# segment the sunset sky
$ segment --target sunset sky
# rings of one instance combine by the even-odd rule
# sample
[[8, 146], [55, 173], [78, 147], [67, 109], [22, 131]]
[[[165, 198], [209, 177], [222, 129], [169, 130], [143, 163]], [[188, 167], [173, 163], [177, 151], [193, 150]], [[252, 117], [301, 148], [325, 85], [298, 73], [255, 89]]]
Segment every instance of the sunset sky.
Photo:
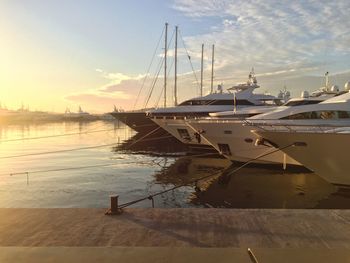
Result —
[[[198, 95], [198, 86], [192, 72], [182, 40], [189, 53], [198, 79], [201, 43], [205, 43], [205, 91], [208, 91], [210, 76], [210, 49], [212, 44], [216, 45], [215, 66], [215, 84], [223, 83], [226, 88], [237, 82], [245, 81], [250, 69], [254, 68], [261, 86], [260, 91], [275, 94], [285, 85], [296, 97], [302, 89], [311, 91], [322, 85], [322, 77], [327, 70], [334, 77], [330, 80], [342, 88], [344, 80], [350, 79], [350, 0], [326, 1], [301, 1], [191, 0], [131, 0], [127, 1], [115, 0], [92, 1], [88, 0], [0, 0], [0, 103], [16, 110], [23, 103], [33, 110], [62, 111], [69, 106], [73, 112], [81, 105], [85, 110], [92, 112], [105, 112], [113, 110], [113, 104], [119, 108], [132, 109], [164, 27], [164, 22], [169, 22], [169, 40], [176, 24], [180, 27], [179, 50], [179, 100]], [[145, 96], [149, 89], [163, 50], [161, 45], [156, 51], [156, 57], [138, 103], [136, 107], [142, 107]], [[149, 106], [155, 106], [160, 96], [163, 80], [161, 74]], [[172, 101], [173, 74], [171, 71], [169, 81], [169, 105]], [[171, 69], [173, 51], [168, 62]]]

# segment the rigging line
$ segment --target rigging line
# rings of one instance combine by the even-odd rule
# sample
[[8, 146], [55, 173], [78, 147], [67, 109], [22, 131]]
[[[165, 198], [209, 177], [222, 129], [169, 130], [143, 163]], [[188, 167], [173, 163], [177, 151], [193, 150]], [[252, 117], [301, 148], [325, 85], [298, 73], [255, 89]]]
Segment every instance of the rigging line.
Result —
[[162, 89], [160, 94], [159, 95], [157, 100], [155, 104], [155, 108], [157, 108], [159, 104], [163, 94], [164, 90], [165, 89]]
[[[96, 126], [98, 127], [93, 127], [88, 129], [84, 132], [78, 131], [81, 129], [79, 128], [69, 129], [65, 131], [67, 133], [57, 134], [57, 137], [64, 136], [66, 135], [64, 134], [72, 134], [72, 135], [76, 133], [76, 134], [83, 133], [87, 133], [91, 131], [96, 131], [94, 130], [103, 126], [105, 126], [105, 123], [101, 124]], [[22, 138], [8, 139], [0, 140], [0, 143], [5, 142], [17, 141], [28, 140], [33, 140], [37, 138], [39, 139], [48, 137], [48, 138], [52, 136], [52, 137], [56, 137], [56, 135], [49, 135], [47, 136], [42, 136], [34, 137]], [[107, 129], [106, 131], [108, 131]]]
[[143, 108], [145, 109], [146, 108], [151, 96], [152, 96], [153, 91], [156, 84], [161, 70], [163, 66], [164, 60], [164, 58], [162, 58], [159, 62], [157, 68], [155, 69], [157, 69], [155, 73], [156, 73], [153, 78], [152, 82], [151, 83], [150, 89], [147, 95], [144, 100]]
[[[147, 99], [147, 101], [144, 107], [145, 108], [146, 108], [149, 101], [153, 92], [155, 86], [158, 79], [158, 77], [160, 73], [163, 63], [165, 63], [165, 57], [163, 57], [161, 61], [162, 62], [158, 72], [154, 79], [152, 87], [149, 95]], [[174, 30], [167, 46], [167, 49], [169, 49], [169, 48], [172, 43], [173, 38], [175, 33], [175, 30]]]
[[161, 63], [159, 67], [158, 71], [153, 80], [151, 88], [147, 98], [145, 101], [144, 106], [144, 108], [146, 108], [153, 93], [154, 88], [156, 84], [161, 70], [164, 62], [164, 57], [161, 61]]
[[8, 156], [1, 156], [0, 159], [7, 159], [23, 157], [30, 156], [34, 156], [50, 154], [54, 154], [59, 153], [76, 151], [88, 149], [103, 148], [103, 147], [116, 146], [121, 143], [113, 143], [111, 144], [106, 144], [93, 146], [89, 146], [76, 148], [61, 150], [51, 151], [34, 153], [24, 154]]
[[138, 142], [142, 140], [148, 136], [152, 134], [161, 128], [160, 126], [158, 127], [145, 135], [133, 142], [125, 148], [128, 149], [132, 146]]
[[165, 30], [165, 26], [164, 25], [162, 32], [155, 49], [149, 66], [146, 74], [144, 78], [140, 89], [138, 93], [137, 97], [133, 106], [133, 110], [134, 110], [140, 95], [142, 90], [144, 87], [146, 80], [147, 79], [152, 65], [155, 57], [156, 57], [156, 53], [158, 49], [160, 42], [163, 36]]
[[[154, 82], [146, 104], [145, 107], [146, 108], [149, 101], [151, 97], [155, 86], [158, 80], [159, 74], [163, 66], [163, 63], [165, 63], [165, 56], [164, 56], [161, 61], [162, 63], [160, 67], [156, 77], [154, 78]], [[175, 30], [173, 30], [173, 32], [171, 36], [167, 46], [167, 50], [169, 50], [170, 46], [171, 45], [175, 34]]]
[[293, 143], [286, 146], [279, 148], [274, 148], [274, 150], [270, 151], [269, 150], [264, 153], [259, 155], [256, 157], [252, 159], [251, 159], [240, 166], [229, 173], [228, 176], [230, 176], [234, 173], [240, 170], [249, 164], [255, 161], [260, 159], [261, 158], [272, 154], [283, 150], [287, 148], [291, 147], [295, 145], [295, 143]]
[[164, 91], [164, 87], [161, 91], [161, 93], [160, 93], [156, 103], [155, 106], [157, 108], [162, 97]]
[[209, 156], [214, 155], [219, 153], [215, 152], [213, 153], [207, 153], [199, 154], [189, 155], [181, 156], [181, 158], [185, 158], [184, 159], [186, 158], [199, 157], [205, 156]]
[[[102, 121], [104, 122], [99, 125], [97, 125], [94, 127], [89, 128], [85, 131], [93, 131], [101, 127], [105, 127], [106, 125], [105, 121]], [[114, 118], [109, 124], [109, 125], [113, 125], [115, 128], [115, 124], [121, 121], [119, 121], [119, 120], [114, 117]], [[120, 129], [120, 127], [117, 128]]]
[[153, 91], [154, 86], [157, 80], [162, 67], [163, 66], [164, 58], [161, 58], [159, 61], [157, 66], [156, 69], [155, 73], [158, 73], [156, 74], [155, 74], [152, 80], [150, 88], [147, 95], [144, 100], [144, 104], [143, 102], [144, 107], [142, 108], [146, 108], [146, 101], [150, 99], [149, 98], [151, 95]]
[[[73, 167], [59, 168], [55, 169], [39, 170], [32, 171], [26, 172], [22, 172], [6, 173], [0, 174], [0, 177], [8, 176], [21, 175], [32, 174], [41, 173], [54, 172], [72, 170], [84, 169], [93, 168], [106, 167], [111, 166], [126, 165], [131, 164], [135, 164], [134, 160], [133, 162], [121, 163], [113, 163], [96, 165], [84, 166]], [[143, 164], [141, 165], [150, 164], [154, 164], [151, 162], [138, 162], [138, 164]]]
[[[149, 199], [151, 200], [154, 197], [176, 189], [182, 187], [191, 185], [196, 184], [200, 181], [209, 178], [222, 172], [222, 168], [221, 170], [208, 175], [202, 177], [191, 181], [187, 183], [181, 184], [160, 192], [153, 194], [150, 195], [146, 197], [142, 198], [129, 202], [120, 205], [117, 207], [121, 209], [139, 202]], [[285, 149], [289, 147], [291, 147], [295, 145], [295, 143], [293, 143], [288, 145], [281, 148], [278, 148], [270, 152], [262, 154], [250, 160], [237, 168], [230, 172], [227, 176], [230, 176], [255, 160], [259, 160], [258, 159], [263, 157]]]
[[[155, 107], [158, 107], [160, 101], [163, 93], [164, 91], [164, 87], [163, 87], [159, 96], [156, 102]], [[167, 75], [169, 76], [172, 68], [174, 64], [174, 60], [172, 60], [172, 62], [169, 68]]]
[[143, 142], [148, 141], [158, 140], [170, 138], [175, 138], [171, 135], [167, 135], [165, 136], [154, 138], [149, 138], [145, 139], [145, 138], [142, 140]]
[[[144, 108], [146, 108], [149, 101], [153, 93], [153, 91], [158, 80], [159, 75], [161, 70], [163, 66], [163, 63], [165, 63], [165, 57], [163, 57], [159, 62], [158, 66], [159, 68], [157, 73], [154, 78], [152, 82], [151, 88], [147, 98], [147, 102], [145, 99]], [[167, 47], [167, 49], [169, 48], [174, 34], [174, 32]]]
[[10, 175], [10, 176], [26, 174], [28, 173], [30, 174], [41, 173], [52, 172], [61, 171], [72, 170], [83, 169], [92, 168], [105, 167], [109, 166], [118, 165], [115, 163], [111, 163], [109, 164], [94, 165], [86, 166], [71, 167], [52, 169], [42, 170], [38, 170], [26, 172], [18, 172], [3, 174], [1, 174], [1, 176]]
[[136, 128], [143, 127], [154, 126], [154, 123], [150, 123], [152, 124], [147, 124], [137, 125], [133, 125], [133, 127], [138, 127]]
[[90, 131], [82, 132], [68, 133], [64, 134], [60, 134], [44, 136], [32, 137], [21, 138], [13, 139], [4, 140], [0, 140], [0, 143], [7, 142], [19, 141], [28, 140], [33, 140], [49, 138], [61, 137], [68, 136], [84, 134], [96, 133], [101, 132], [111, 131], [115, 129], [105, 129], [103, 130]]
[[118, 208], [124, 208], [131, 205], [148, 199], [151, 197], [157, 196], [163, 194], [167, 192], [172, 191], [178, 188], [191, 185], [198, 182], [198, 181], [203, 180], [218, 174], [222, 172], [223, 169], [220, 169], [222, 170], [210, 174], [202, 177], [198, 179], [190, 181], [190, 182], [176, 186], [173, 187], [163, 191], [156, 193], [152, 195], [129, 202], [119, 205]]
[[198, 87], [200, 87], [200, 85], [196, 74], [194, 68], [189, 54], [185, 44], [180, 30], [179, 29], [179, 34], [184, 47], [185, 48], [188, 59], [189, 59], [193, 74], [194, 74], [197, 84]]
[[[156, 99], [155, 107], [158, 107], [160, 101], [162, 97], [164, 90], [164, 86], [161, 90], [161, 91], [157, 100]], [[170, 75], [170, 71], [171, 71], [174, 61], [172, 61], [172, 63], [168, 71], [168, 75], [167, 73], [168, 77]]]
[[[161, 90], [161, 91], [157, 100], [156, 99], [155, 107], [158, 107], [160, 101], [162, 97], [164, 90], [164, 86]], [[168, 73], [167, 71], [167, 76], [169, 76], [171, 71], [174, 64], [175, 59], [173, 59], [169, 68]], [[170, 42], [167, 48], [169, 49], [170, 47], [171, 42]], [[172, 41], [173, 35], [174, 37], [174, 31], [173, 34], [170, 41]]]

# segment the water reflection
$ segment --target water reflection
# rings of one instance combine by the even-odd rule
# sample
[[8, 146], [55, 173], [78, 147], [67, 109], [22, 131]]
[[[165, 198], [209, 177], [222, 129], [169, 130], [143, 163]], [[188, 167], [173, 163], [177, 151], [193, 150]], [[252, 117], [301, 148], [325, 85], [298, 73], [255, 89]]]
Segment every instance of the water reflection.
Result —
[[[0, 177], [0, 207], [109, 207], [109, 194], [119, 194], [121, 203], [131, 201], [175, 186], [195, 181], [204, 176], [217, 173], [215, 177], [197, 182], [201, 192], [196, 192], [192, 186], [183, 187], [155, 198], [155, 207], [203, 207], [208, 206], [246, 208], [350, 208], [350, 192], [345, 189], [339, 189], [329, 184], [313, 173], [291, 170], [283, 171], [275, 169], [248, 166], [230, 177], [223, 176], [237, 167], [231, 165], [231, 161], [206, 154], [178, 157], [184, 153], [175, 154], [177, 147], [168, 137], [161, 143], [156, 140], [146, 141], [150, 148], [160, 150], [157, 154], [153, 151], [134, 152], [122, 147], [108, 147], [85, 149], [80, 151], [62, 152], [56, 154], [3, 159], [6, 156], [40, 152], [55, 151], [90, 146], [128, 142], [135, 132], [118, 122], [105, 122], [99, 121], [85, 123], [81, 122], [57, 123], [30, 125], [16, 125], [0, 126], [0, 175], [5, 175]], [[67, 171], [29, 174], [30, 184], [26, 185], [26, 175], [9, 176], [9, 173], [86, 166], [101, 165], [112, 162], [113, 166], [71, 170]], [[74, 136], [54, 137], [37, 140], [28, 140], [4, 141], [21, 138], [48, 136], [76, 132], [80, 133]], [[137, 207], [150, 207], [151, 203], [146, 201], [135, 205]], [[86, 132], [106, 129], [100, 133], [88, 133]]]
[[192, 186], [187, 202], [197, 206], [240, 208], [350, 208], [350, 192], [345, 189], [340, 189], [330, 184], [315, 174], [304, 170], [291, 169], [286, 171], [275, 169], [259, 167], [245, 167], [234, 174], [227, 180], [222, 180], [223, 176], [238, 167], [223, 159], [195, 157], [179, 158], [173, 165], [164, 169], [155, 175], [155, 179], [157, 183], [167, 185], [171, 184], [174, 185], [186, 184], [204, 176], [221, 170], [218, 175], [208, 180], [199, 181], [200, 192], [196, 192]]
[[160, 153], [167, 153], [184, 152], [188, 150], [186, 145], [183, 144], [176, 139], [164, 130], [162, 128], [151, 133], [137, 133], [133, 136], [124, 142], [119, 146], [115, 148], [115, 151], [121, 151], [119, 150], [126, 151], [137, 152]]

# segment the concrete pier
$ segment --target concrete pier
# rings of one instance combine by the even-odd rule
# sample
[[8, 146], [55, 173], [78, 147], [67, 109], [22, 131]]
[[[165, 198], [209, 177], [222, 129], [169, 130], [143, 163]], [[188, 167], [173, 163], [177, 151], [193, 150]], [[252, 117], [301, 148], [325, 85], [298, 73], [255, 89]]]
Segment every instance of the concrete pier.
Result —
[[122, 215], [108, 216], [104, 215], [105, 209], [24, 209], [0, 209], [0, 262], [48, 262], [41, 258], [50, 258], [50, 262], [114, 262], [118, 259], [123, 262], [251, 262], [246, 250], [250, 247], [261, 262], [350, 262], [350, 210], [310, 210], [260, 209], [134, 209], [125, 209]]

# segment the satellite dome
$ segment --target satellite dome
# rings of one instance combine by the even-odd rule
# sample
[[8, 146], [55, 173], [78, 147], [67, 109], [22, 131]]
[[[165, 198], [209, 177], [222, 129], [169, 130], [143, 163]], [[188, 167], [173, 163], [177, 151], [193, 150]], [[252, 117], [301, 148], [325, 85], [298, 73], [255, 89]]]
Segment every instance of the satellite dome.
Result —
[[344, 88], [345, 91], [350, 91], [350, 81], [349, 81], [345, 83]]
[[309, 96], [309, 92], [307, 91], [302, 91], [301, 96], [303, 98], [308, 98]]
[[338, 93], [339, 91], [339, 87], [337, 85], [333, 85], [330, 90], [331, 92]]

